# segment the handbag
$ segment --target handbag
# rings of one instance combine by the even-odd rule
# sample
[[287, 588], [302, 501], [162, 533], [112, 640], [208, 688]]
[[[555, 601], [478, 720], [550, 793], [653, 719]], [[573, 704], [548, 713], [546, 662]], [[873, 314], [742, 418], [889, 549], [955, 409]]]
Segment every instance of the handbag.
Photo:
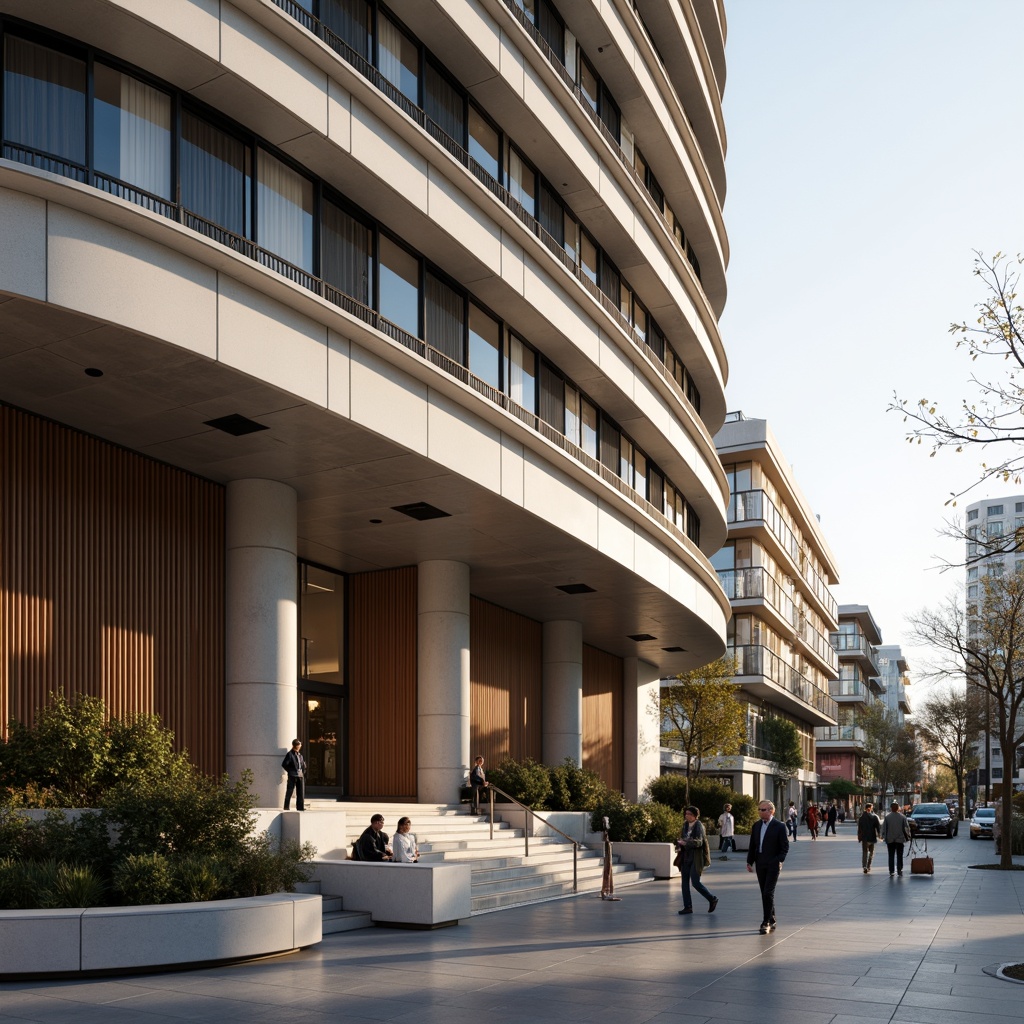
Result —
[[918, 849], [916, 841], [911, 841], [911, 875], [934, 875], [934, 859], [928, 855], [927, 845], [927, 841], [922, 841], [923, 849], [920, 856], [914, 856]]

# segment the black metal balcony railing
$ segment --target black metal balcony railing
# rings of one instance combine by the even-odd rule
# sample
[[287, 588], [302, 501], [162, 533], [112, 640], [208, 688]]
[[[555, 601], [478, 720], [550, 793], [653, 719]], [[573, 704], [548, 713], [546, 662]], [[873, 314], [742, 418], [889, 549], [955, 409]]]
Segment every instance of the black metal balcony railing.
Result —
[[762, 676], [797, 697], [809, 706], [831, 719], [837, 718], [838, 706], [830, 695], [815, 685], [797, 670], [768, 648], [761, 645], [742, 645], [729, 648], [727, 654], [736, 658], [738, 676]]
[[830, 618], [835, 619], [838, 612], [838, 606], [825, 581], [807, 559], [802, 559], [800, 541], [781, 512], [766, 492], [760, 489], [735, 492], [731, 497], [728, 512], [728, 523], [733, 524], [763, 521], [797, 568], [798, 572], [817, 599], [827, 611]]
[[4, 158], [64, 176], [63, 167], [72, 171], [67, 176], [133, 203], [178, 223], [269, 269], [340, 308], [460, 381], [540, 434], [600, 478], [649, 515], [686, 547], [699, 545], [699, 536], [693, 537], [616, 474], [534, 413], [517, 404], [505, 394], [471, 373], [467, 368], [420, 339], [408, 333], [373, 310], [303, 269], [260, 247], [255, 243], [180, 206], [113, 177], [96, 172], [89, 174], [87, 168], [35, 150], [4, 143], [0, 149]]
[[[469, 154], [467, 150], [381, 74], [366, 58], [356, 51], [344, 40], [293, 0], [273, 0], [273, 3], [322, 41], [377, 89], [386, 96], [436, 141], [456, 160], [464, 166], [543, 243], [591, 296], [613, 319], [632, 343], [646, 355], [677, 397], [696, 410], [685, 389], [668, 368], [660, 355], [637, 333], [633, 324], [621, 311], [618, 305], [593, 282], [580, 265], [573, 261], [565, 251], [564, 245], [547, 232], [536, 218], [526, 210], [518, 200]], [[550, 48], [513, 0], [505, 0], [506, 4], [536, 35], [543, 47]], [[618, 149], [613, 137], [582, 97], [578, 89], [573, 86], [584, 109], [591, 113], [610, 141]], [[639, 177], [631, 165], [625, 165], [639, 182]], [[695, 255], [691, 262], [699, 279]], [[569, 75], [559, 63], [564, 78]]]

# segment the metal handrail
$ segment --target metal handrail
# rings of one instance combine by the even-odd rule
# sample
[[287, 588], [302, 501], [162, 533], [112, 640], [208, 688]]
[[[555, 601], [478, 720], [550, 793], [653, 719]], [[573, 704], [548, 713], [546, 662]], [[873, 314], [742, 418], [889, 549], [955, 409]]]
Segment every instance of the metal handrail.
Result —
[[[566, 834], [520, 801], [491, 783], [487, 787], [489, 795], [489, 809], [490, 839], [494, 840], [494, 792], [498, 793], [560, 835], [573, 844], [573, 893], [578, 893], [578, 856], [579, 842]], [[525, 856], [529, 857], [529, 831], [524, 820]]]

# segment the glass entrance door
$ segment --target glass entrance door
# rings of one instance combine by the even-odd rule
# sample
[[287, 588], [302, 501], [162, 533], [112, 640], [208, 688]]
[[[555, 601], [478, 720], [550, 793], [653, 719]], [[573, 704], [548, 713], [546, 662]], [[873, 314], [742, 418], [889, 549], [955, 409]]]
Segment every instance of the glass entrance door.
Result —
[[341, 698], [317, 693], [304, 692], [302, 698], [304, 713], [303, 733], [307, 738], [305, 751], [307, 763], [307, 791], [330, 791], [332, 795], [343, 796], [343, 758], [342, 743], [343, 731], [342, 710], [343, 702]]

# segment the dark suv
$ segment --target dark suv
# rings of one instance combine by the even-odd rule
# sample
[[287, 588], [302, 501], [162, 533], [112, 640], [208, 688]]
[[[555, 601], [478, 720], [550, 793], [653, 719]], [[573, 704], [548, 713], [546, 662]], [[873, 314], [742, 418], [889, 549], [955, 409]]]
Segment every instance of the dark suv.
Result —
[[945, 803], [923, 803], [915, 806], [909, 819], [910, 828], [912, 835], [942, 835], [950, 838], [958, 834], [958, 820]]

